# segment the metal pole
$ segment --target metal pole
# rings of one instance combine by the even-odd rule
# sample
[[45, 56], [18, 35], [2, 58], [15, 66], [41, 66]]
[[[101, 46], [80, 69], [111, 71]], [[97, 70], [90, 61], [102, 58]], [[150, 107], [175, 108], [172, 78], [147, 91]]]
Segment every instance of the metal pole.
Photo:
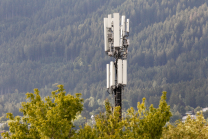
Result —
[[119, 116], [121, 120], [122, 118], [122, 91], [121, 86], [118, 87], [116, 87], [115, 90], [115, 107], [118, 106], [120, 106], [120, 116]]
[[[120, 111], [120, 116], [119, 117], [121, 121], [122, 117], [122, 89], [120, 85], [118, 86], [116, 86], [114, 91], [115, 99], [115, 107], [120, 106], [120, 110], [119, 113]], [[116, 58], [115, 61], [115, 66], [116, 70], [115, 75], [116, 76], [115, 81], [117, 85], [118, 81], [118, 79], [117, 81], [118, 75], [118, 68], [117, 64], [118, 62], [118, 58]]]

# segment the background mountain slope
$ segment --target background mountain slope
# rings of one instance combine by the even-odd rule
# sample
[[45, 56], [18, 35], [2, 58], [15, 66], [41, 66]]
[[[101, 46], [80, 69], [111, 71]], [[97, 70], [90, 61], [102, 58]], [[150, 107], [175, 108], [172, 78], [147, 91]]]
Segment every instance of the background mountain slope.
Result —
[[[0, 0], [0, 92], [2, 96], [6, 96], [1, 102], [3, 112], [7, 112], [9, 108], [20, 102], [15, 101], [15, 94], [28, 92], [35, 88], [40, 88], [42, 95], [48, 95], [53, 88], [58, 84], [64, 84], [67, 92], [75, 93], [80, 91], [85, 99], [85, 115], [89, 116], [89, 112], [94, 111], [94, 113], [101, 111], [102, 101], [108, 97], [113, 98], [106, 91], [106, 81], [105, 76], [106, 64], [113, 60], [104, 54], [103, 32], [103, 18], [111, 13], [118, 12], [125, 15], [130, 19], [130, 40], [131, 44], [129, 48], [128, 63], [128, 85], [124, 91], [124, 110], [130, 106], [136, 107], [138, 101], [145, 97], [147, 98], [147, 103], [157, 105], [162, 91], [168, 91], [168, 101], [175, 112], [179, 111], [181, 114], [190, 109], [188, 106], [196, 108], [197, 106], [204, 107], [208, 106], [207, 69], [208, 65], [207, 58], [208, 51], [207, 47], [208, 41], [208, 13], [207, 0], [196, 1], [192, 0], [187, 1], [183, 0], [115, 0], [72, 0], [68, 1], [62, 0]], [[7, 101], [13, 105], [6, 104]], [[7, 97], [9, 94], [14, 96]], [[18, 99], [21, 101], [25, 99]]]

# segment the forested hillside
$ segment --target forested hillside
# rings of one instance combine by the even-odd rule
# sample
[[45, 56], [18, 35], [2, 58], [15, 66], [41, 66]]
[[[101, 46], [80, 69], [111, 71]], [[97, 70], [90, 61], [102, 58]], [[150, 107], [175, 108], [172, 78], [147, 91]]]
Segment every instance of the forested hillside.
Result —
[[47, 95], [55, 88], [57, 84], [64, 84], [67, 92], [74, 93], [82, 93], [82, 97], [85, 99], [83, 115], [89, 118], [91, 114], [98, 113], [102, 108], [104, 99], [113, 97], [106, 92], [106, 65], [111, 59], [106, 56], [104, 51], [103, 32], [103, 18], [115, 12], [126, 15], [130, 20], [130, 44], [128, 56], [128, 84], [123, 94], [124, 101], [123, 108], [126, 109], [130, 106], [136, 107], [138, 101], [141, 101], [143, 97], [147, 98], [147, 104], [151, 104], [158, 105], [162, 91], [167, 91], [167, 100], [171, 107], [173, 112], [177, 115], [184, 114], [185, 110], [189, 110], [198, 106], [203, 107], [208, 106], [208, 60], [208, 50], [207, 46], [208, 42], [208, 11], [207, 0], [130, 0], [41, 0], [0, 0], [0, 92], [1, 96], [0, 103], [0, 107], [3, 114], [15, 105], [15, 112], [18, 103], [24, 99], [22, 93], [31, 92], [33, 88], [41, 88], [39, 93], [43, 96]]

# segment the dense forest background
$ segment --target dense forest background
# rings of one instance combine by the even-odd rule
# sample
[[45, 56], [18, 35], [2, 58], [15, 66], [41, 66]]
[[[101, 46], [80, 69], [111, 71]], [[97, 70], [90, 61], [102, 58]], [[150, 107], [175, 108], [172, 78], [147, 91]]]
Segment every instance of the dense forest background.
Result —
[[84, 106], [84, 110], [81, 116], [89, 118], [93, 114], [99, 113], [103, 108], [103, 101], [108, 97], [113, 104], [113, 96], [106, 93], [106, 64], [113, 60], [105, 55], [103, 38], [103, 18], [115, 12], [126, 15], [130, 20], [130, 44], [128, 56], [128, 84], [123, 93], [123, 108], [124, 110], [131, 106], [136, 108], [137, 102], [142, 100], [145, 96], [147, 100], [147, 105], [151, 104], [158, 105], [162, 91], [167, 91], [167, 100], [171, 107], [173, 115], [173, 120], [179, 119], [184, 115], [185, 111], [208, 106], [208, 11], [207, 0], [107, 0], [18, 0], [0, 0], [0, 105], [0, 116], [2, 116], [7, 112], [12, 112], [16, 115], [20, 114], [18, 110], [20, 106], [20, 102], [25, 101], [25, 92], [32, 92], [34, 88], [39, 88], [42, 96], [49, 95], [51, 91], [55, 89], [58, 84], [64, 84], [67, 93], [82, 93], [82, 97], [85, 99]]

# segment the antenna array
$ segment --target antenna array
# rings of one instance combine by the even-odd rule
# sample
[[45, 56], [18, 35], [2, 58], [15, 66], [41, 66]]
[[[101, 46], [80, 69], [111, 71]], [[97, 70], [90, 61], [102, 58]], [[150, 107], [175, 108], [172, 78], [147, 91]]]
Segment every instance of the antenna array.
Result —
[[[126, 20], [125, 16], [123, 14], [120, 18], [119, 13], [113, 13], [113, 18], [111, 14], [108, 15], [108, 18], [104, 18], [104, 43], [105, 51], [108, 56], [112, 57], [116, 60], [109, 63], [111, 64], [107, 64], [107, 86], [108, 92], [111, 92], [115, 97], [115, 106], [120, 106], [122, 110], [122, 95], [122, 91], [127, 84], [127, 57], [129, 42], [128, 35], [129, 37], [129, 19]], [[121, 114], [120, 117], [121, 119]]]

